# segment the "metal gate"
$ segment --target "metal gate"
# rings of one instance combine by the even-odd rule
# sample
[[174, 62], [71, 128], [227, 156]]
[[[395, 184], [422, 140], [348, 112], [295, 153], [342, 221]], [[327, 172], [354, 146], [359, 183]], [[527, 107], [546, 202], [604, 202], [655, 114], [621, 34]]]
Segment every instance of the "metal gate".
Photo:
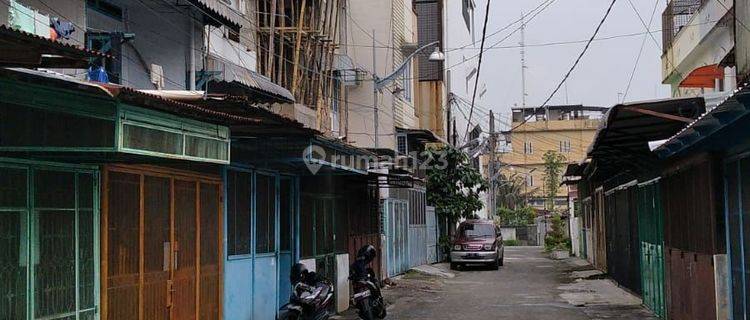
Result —
[[664, 290], [664, 221], [658, 180], [638, 186], [638, 213], [639, 237], [641, 241], [641, 255], [642, 295], [644, 305], [653, 311], [655, 315], [661, 318], [666, 318], [666, 304]]
[[407, 201], [392, 199], [388, 199], [384, 201], [383, 209], [384, 211], [384, 232], [386, 239], [386, 269], [388, 277], [392, 277], [400, 274], [409, 269], [408, 238], [408, 224], [409, 220], [408, 203]]
[[409, 246], [409, 268], [428, 263], [427, 242], [426, 207], [426, 199], [424, 190], [413, 189], [409, 191], [409, 221], [408, 238], [407, 242]]
[[437, 237], [438, 233], [436, 217], [435, 212], [435, 208], [428, 206], [426, 209], [427, 249], [427, 263], [436, 263], [438, 259], [437, 258]]

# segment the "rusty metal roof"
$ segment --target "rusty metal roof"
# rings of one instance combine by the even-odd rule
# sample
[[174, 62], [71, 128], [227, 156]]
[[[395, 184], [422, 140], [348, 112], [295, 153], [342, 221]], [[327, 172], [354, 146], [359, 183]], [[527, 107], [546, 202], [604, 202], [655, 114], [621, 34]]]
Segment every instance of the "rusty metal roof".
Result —
[[589, 147], [587, 155], [596, 163], [597, 167], [624, 168], [641, 165], [648, 166], [649, 162], [654, 160], [655, 156], [648, 147], [648, 142], [666, 139], [678, 132], [689, 123], [705, 112], [705, 101], [703, 97], [675, 98], [634, 102], [616, 105], [606, 113], [592, 143]]
[[260, 123], [260, 119], [249, 116], [231, 114], [214, 110], [200, 106], [186, 103], [140, 91], [130, 87], [114, 84], [107, 84], [83, 80], [59, 73], [48, 71], [17, 68], [0, 68], [0, 76], [11, 77], [18, 81], [49, 85], [64, 89], [86, 92], [90, 94], [131, 104], [135, 106], [147, 108], [216, 124], [229, 125], [256, 124]]
[[87, 68], [89, 63], [89, 58], [95, 58], [110, 57], [109, 55], [70, 44], [65, 43], [16, 29], [6, 25], [0, 25], [0, 66], [9, 67], [29, 67], [52, 68]]

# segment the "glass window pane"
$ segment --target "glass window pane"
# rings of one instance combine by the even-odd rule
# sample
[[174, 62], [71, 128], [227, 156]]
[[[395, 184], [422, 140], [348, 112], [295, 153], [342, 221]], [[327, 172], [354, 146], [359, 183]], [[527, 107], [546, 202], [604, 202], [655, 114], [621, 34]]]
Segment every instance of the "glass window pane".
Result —
[[25, 212], [20, 211], [18, 212], [0, 212], [0, 293], [2, 293], [2, 299], [0, 299], [0, 315], [4, 315], [9, 319], [25, 319], [27, 298], [26, 293], [27, 266], [26, 261], [27, 256], [26, 233]]
[[108, 313], [109, 319], [127, 319], [138, 313], [138, 302], [139, 245], [138, 236], [140, 232], [139, 228], [140, 204], [140, 175], [115, 172], [109, 172], [107, 232], [106, 240], [108, 248], [106, 257], [108, 266], [107, 273], [107, 283], [102, 283], [107, 287], [108, 305]]
[[95, 292], [98, 288], [95, 288], [95, 274], [94, 269], [96, 263], [94, 253], [94, 218], [93, 211], [89, 210], [81, 210], [79, 213], [79, 227], [78, 231], [79, 243], [79, 281], [80, 309], [94, 308], [95, 304]]
[[[740, 171], [742, 196], [741, 202], [742, 204], [742, 232], [744, 236], [744, 254], [743, 269], [745, 273], [744, 278], [745, 293], [744, 302], [746, 307], [750, 307], [747, 303], [750, 303], [750, 295], [748, 295], [750, 288], [750, 266], [748, 263], [748, 259], [750, 259], [750, 184], [750, 159], [746, 158], [741, 161]], [[746, 315], [749, 310], [745, 310]]]
[[313, 247], [315, 239], [314, 226], [314, 207], [315, 203], [312, 197], [307, 196], [303, 198], [302, 204], [300, 208], [300, 223], [299, 227], [300, 233], [301, 257], [306, 258], [314, 256]]
[[335, 201], [336, 205], [334, 214], [336, 219], [334, 228], [335, 230], [335, 251], [338, 253], [346, 253], [348, 250], [348, 233], [349, 229], [348, 225], [349, 217], [347, 210], [347, 203], [344, 199]]
[[228, 209], [227, 221], [228, 233], [228, 256], [237, 255], [250, 254], [251, 230], [250, 208], [251, 190], [251, 174], [245, 172], [229, 171], [227, 178], [228, 197], [227, 201]]
[[27, 205], [26, 201], [27, 193], [27, 174], [25, 169], [7, 168], [0, 168], [0, 207], [6, 207], [25, 208]]
[[283, 251], [291, 251], [291, 242], [293, 230], [292, 231], [293, 203], [293, 193], [291, 179], [281, 179], [280, 184], [280, 249]]
[[75, 208], [75, 174], [70, 172], [38, 170], [35, 175], [35, 197], [34, 199], [36, 208], [53, 208], [57, 209], [66, 208]]
[[75, 311], [75, 296], [76, 291], [75, 274], [76, 259], [75, 250], [75, 211], [37, 211], [37, 228], [38, 250], [35, 254], [34, 288], [35, 296], [34, 317], [48, 317]]
[[256, 253], [269, 253], [275, 251], [275, 177], [258, 174], [256, 177], [256, 185], [257, 189], [256, 196]]
[[81, 209], [93, 209], [94, 185], [94, 180], [93, 175], [89, 174], [78, 174], [78, 207]]
[[0, 131], [0, 146], [26, 147], [114, 147], [114, 121], [85, 117], [77, 115], [3, 103], [0, 107]]
[[228, 153], [227, 152], [228, 142], [218, 140], [192, 136], [186, 136], [186, 146], [185, 151], [186, 155], [201, 158], [212, 159], [227, 160]]
[[123, 147], [131, 149], [179, 155], [183, 155], [183, 137], [181, 134], [172, 132], [137, 126], [125, 124], [123, 127]]

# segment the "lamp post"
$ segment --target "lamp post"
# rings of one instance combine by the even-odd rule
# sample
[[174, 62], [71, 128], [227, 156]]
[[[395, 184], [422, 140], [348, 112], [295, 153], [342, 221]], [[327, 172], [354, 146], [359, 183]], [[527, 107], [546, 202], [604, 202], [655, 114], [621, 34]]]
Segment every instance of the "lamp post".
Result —
[[375, 133], [374, 140], [376, 149], [379, 148], [379, 128], [378, 105], [378, 92], [384, 87], [389, 84], [404, 72], [406, 68], [413, 58], [419, 53], [432, 46], [435, 46], [433, 51], [429, 57], [429, 61], [443, 61], [445, 58], [444, 54], [437, 45], [440, 41], [434, 41], [416, 49], [412, 54], [405, 58], [401, 65], [388, 75], [382, 78], [377, 76], [376, 61], [376, 43], [375, 32], [374, 29], [372, 34], [373, 44], [372, 48], [373, 68], [373, 95], [374, 129]]

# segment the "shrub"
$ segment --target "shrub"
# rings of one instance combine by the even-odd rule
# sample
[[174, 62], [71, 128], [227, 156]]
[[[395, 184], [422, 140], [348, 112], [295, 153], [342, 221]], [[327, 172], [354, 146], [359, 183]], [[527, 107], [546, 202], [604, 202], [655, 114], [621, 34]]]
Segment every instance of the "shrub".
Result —
[[554, 214], [551, 220], [552, 224], [552, 230], [547, 233], [545, 239], [545, 251], [570, 250], [570, 239], [565, 236], [564, 227], [564, 222], [559, 214]]
[[519, 244], [518, 240], [503, 240], [504, 246], [518, 246]]

